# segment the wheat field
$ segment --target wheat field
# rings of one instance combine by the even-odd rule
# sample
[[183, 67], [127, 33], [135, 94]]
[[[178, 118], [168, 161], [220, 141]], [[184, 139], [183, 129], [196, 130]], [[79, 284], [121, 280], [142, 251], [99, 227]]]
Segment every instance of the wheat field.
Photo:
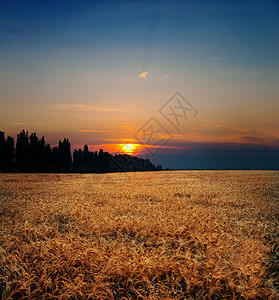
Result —
[[279, 173], [274, 171], [164, 171], [156, 172], [101, 174], [0, 174], [0, 298], [5, 299], [278, 299], [278, 260]]

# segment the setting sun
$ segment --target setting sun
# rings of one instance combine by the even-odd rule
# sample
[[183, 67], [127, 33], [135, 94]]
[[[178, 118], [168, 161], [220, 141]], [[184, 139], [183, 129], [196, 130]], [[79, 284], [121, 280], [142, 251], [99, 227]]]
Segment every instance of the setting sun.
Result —
[[134, 144], [123, 144], [121, 148], [124, 153], [127, 154], [132, 155], [135, 151], [137, 147], [136, 146], [138, 145]]

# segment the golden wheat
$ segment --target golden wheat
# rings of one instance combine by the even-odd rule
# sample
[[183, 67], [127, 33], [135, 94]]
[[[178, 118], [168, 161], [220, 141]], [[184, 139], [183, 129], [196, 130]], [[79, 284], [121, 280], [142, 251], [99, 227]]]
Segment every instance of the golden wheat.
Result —
[[279, 178], [278, 172], [264, 171], [168, 171], [119, 174], [80, 175], [36, 174], [0, 174], [0, 226], [0, 293], [3, 299], [254, 299], [277, 299], [278, 295], [278, 217]]

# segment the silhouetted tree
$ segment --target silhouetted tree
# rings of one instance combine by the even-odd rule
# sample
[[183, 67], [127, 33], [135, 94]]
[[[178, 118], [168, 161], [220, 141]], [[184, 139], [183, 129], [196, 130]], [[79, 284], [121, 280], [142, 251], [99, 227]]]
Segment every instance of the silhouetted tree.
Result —
[[85, 145], [83, 151], [81, 149], [77, 150], [74, 151], [73, 156], [73, 171], [82, 172], [97, 172], [98, 168], [96, 160], [97, 156], [97, 154], [89, 151], [88, 147], [89, 146]]
[[28, 135], [28, 130], [26, 133], [23, 129], [17, 136], [17, 140], [16, 147], [15, 155], [16, 161], [15, 160], [17, 170], [22, 172], [26, 172], [30, 170], [30, 147]]
[[39, 140], [35, 133], [32, 133], [30, 136], [30, 163], [29, 167], [32, 172], [36, 172], [40, 171], [39, 151]]
[[70, 143], [68, 139], [64, 138], [63, 142], [59, 140], [58, 149], [58, 163], [60, 171], [65, 172], [69, 172], [71, 167], [72, 160], [71, 158], [71, 154]]
[[36, 133], [32, 133], [29, 138], [30, 142], [30, 170], [33, 172], [41, 172], [45, 171], [47, 166], [46, 163], [46, 151], [45, 140], [43, 136], [40, 140], [37, 136]]
[[8, 136], [6, 141], [5, 137], [5, 133], [1, 131], [0, 132], [0, 172], [7, 172], [11, 171], [13, 167], [14, 155], [14, 140], [12, 137]]
[[109, 152], [104, 152], [103, 149], [100, 149], [99, 151], [98, 164], [100, 169], [98, 170], [101, 172], [110, 172], [110, 158], [113, 156], [108, 153]]
[[12, 137], [8, 136], [7, 139], [7, 171], [11, 171], [13, 169], [14, 161], [14, 139]]
[[51, 154], [52, 154], [50, 145], [48, 144], [46, 144], [44, 148], [44, 168], [45, 172], [50, 172], [52, 171], [51, 167], [52, 159]]
[[56, 172], [60, 171], [59, 154], [58, 147], [56, 146], [52, 148], [51, 153], [51, 157], [50, 170], [54, 172]]
[[77, 169], [79, 164], [78, 163], [78, 153], [76, 149], [75, 149], [73, 153], [73, 168], [74, 170]]

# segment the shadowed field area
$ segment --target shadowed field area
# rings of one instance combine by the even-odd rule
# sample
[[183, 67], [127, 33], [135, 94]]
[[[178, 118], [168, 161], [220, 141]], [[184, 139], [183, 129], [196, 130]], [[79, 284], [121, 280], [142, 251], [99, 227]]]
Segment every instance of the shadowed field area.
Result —
[[154, 172], [87, 175], [27, 174], [0, 174], [0, 293], [3, 299], [226, 299], [274, 299], [278, 297], [278, 260], [279, 173], [270, 171], [170, 171], [166, 172]]

